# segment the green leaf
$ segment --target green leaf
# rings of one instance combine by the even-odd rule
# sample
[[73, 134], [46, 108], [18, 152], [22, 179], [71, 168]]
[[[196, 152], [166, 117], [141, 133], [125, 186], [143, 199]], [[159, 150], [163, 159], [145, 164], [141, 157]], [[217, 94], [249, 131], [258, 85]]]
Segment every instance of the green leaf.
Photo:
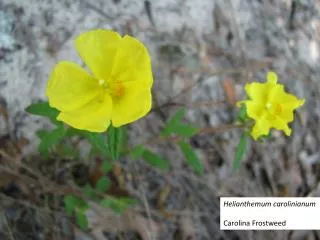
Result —
[[73, 195], [67, 195], [64, 197], [64, 201], [65, 209], [66, 213], [70, 216], [72, 215], [72, 213], [76, 207], [79, 203], [79, 199]]
[[177, 125], [179, 125], [181, 121], [185, 114], [185, 110], [186, 109], [182, 108], [178, 110], [167, 123], [161, 135], [167, 137], [172, 133], [173, 133], [173, 128]]
[[97, 183], [95, 189], [96, 187], [96, 190], [102, 193], [105, 193], [109, 187], [110, 187], [111, 183], [108, 177], [104, 176], [102, 176]]
[[74, 148], [64, 144], [58, 144], [56, 150], [57, 154], [59, 154], [59, 156], [66, 158], [77, 159], [75, 158], [79, 157], [79, 152]]
[[50, 131], [49, 132], [41, 131], [38, 132], [38, 136], [39, 136], [41, 141], [38, 147], [39, 152], [42, 153], [47, 153], [50, 149], [51, 148], [57, 144], [64, 138], [65, 134], [64, 126], [63, 125], [59, 125], [57, 128]]
[[104, 160], [102, 164], [102, 171], [103, 173], [107, 173], [111, 171], [113, 167], [111, 163], [109, 162], [111, 161], [105, 160]]
[[258, 138], [258, 141], [261, 142], [265, 142], [265, 141], [273, 139], [272, 138], [272, 132], [271, 131], [267, 134], [269, 135], [263, 135]]
[[132, 158], [135, 159], [141, 157], [148, 163], [153, 166], [166, 170], [170, 168], [170, 164], [168, 160], [161, 157], [147, 149], [140, 145], [134, 147], [130, 154], [131, 154]]
[[237, 120], [241, 122], [241, 123], [245, 123], [248, 119], [247, 111], [246, 106], [245, 104], [242, 104], [239, 112], [237, 116]]
[[133, 159], [135, 160], [142, 156], [142, 155], [145, 150], [145, 148], [141, 145], [137, 145], [139, 146], [134, 147], [131, 151], [130, 153]]
[[190, 137], [197, 133], [198, 129], [189, 124], [183, 124], [181, 121], [185, 114], [185, 109], [181, 108], [183, 109], [179, 109], [175, 114], [168, 122], [165, 126], [163, 131], [161, 135], [165, 137], [171, 136], [170, 135], [170, 134], [174, 134], [178, 135], [182, 137]]
[[204, 170], [204, 168], [198, 157], [190, 145], [190, 144], [184, 141], [180, 141], [178, 144], [180, 148], [183, 153], [188, 164], [195, 172], [199, 174], [203, 174]]
[[125, 139], [125, 132], [124, 127], [117, 128], [110, 126], [107, 132], [108, 140], [108, 147], [111, 157], [113, 161], [118, 160], [121, 152], [123, 150]]
[[102, 200], [101, 199], [100, 205], [104, 207], [112, 209], [114, 211], [119, 214], [123, 214], [124, 211], [129, 207], [137, 203], [137, 202], [135, 199], [123, 197], [116, 199], [118, 198], [113, 198], [107, 197]]
[[108, 149], [106, 145], [106, 139], [104, 134], [100, 133], [95, 133], [87, 132], [85, 135], [87, 139], [88, 139], [91, 144], [92, 148], [100, 154], [102, 154], [102, 156], [107, 157], [110, 155]]
[[88, 135], [90, 132], [83, 130], [73, 128], [69, 126], [68, 126], [66, 130], [66, 136], [69, 137], [78, 136], [86, 138], [88, 138]]
[[84, 212], [89, 208], [88, 204], [82, 199], [74, 195], [68, 195], [64, 197], [64, 202], [66, 214], [67, 213], [70, 217], [74, 211], [76, 219], [76, 223], [80, 226], [81, 229], [86, 230], [87, 230], [88, 226], [88, 222], [86, 216]]
[[164, 170], [168, 170], [170, 168], [170, 164], [168, 160], [161, 157], [150, 151], [146, 149], [144, 149], [144, 151], [142, 153], [142, 158], [148, 163], [153, 166]]
[[45, 137], [48, 132], [49, 131], [44, 130], [40, 130], [36, 132], [36, 134], [40, 139]]
[[82, 211], [77, 211], [75, 216], [76, 218], [76, 222], [82, 230], [87, 230], [88, 228], [88, 221], [86, 216], [85, 213], [81, 212]]
[[194, 135], [198, 132], [198, 128], [193, 127], [192, 125], [185, 124], [181, 124], [179, 125], [173, 126], [171, 130], [172, 132], [182, 137], [186, 137], [188, 138]]
[[25, 111], [31, 114], [41, 116], [48, 117], [51, 121], [53, 123], [57, 125], [61, 124], [63, 123], [56, 120], [58, 119], [56, 119], [59, 113], [59, 112], [57, 109], [50, 107], [49, 103], [44, 101], [40, 102], [32, 104], [25, 109]]
[[95, 197], [95, 193], [94, 190], [90, 184], [86, 184], [83, 189], [84, 194], [89, 198], [93, 198]]
[[236, 150], [235, 157], [233, 164], [233, 171], [237, 170], [240, 166], [241, 161], [243, 158], [247, 147], [247, 143], [248, 137], [247, 139], [247, 134], [244, 132], [241, 136], [239, 143], [237, 146]]
[[89, 207], [88, 203], [83, 200], [84, 199], [78, 198], [79, 200], [79, 202], [77, 206], [77, 210], [76, 211], [84, 212], [88, 210], [89, 208]]

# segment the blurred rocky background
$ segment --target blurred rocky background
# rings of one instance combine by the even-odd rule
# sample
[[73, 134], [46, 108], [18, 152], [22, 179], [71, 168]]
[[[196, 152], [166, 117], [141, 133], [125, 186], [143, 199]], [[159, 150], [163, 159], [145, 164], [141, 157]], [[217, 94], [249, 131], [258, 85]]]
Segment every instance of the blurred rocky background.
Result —
[[[319, 231], [219, 231], [219, 196], [319, 196], [320, 162], [319, 141], [320, 97], [319, 64], [320, 14], [320, 0], [312, 0], [114, 0], [0, 0], [0, 216], [0, 239], [186, 239], [320, 239]], [[80, 33], [93, 28], [105, 28], [135, 36], [146, 44], [151, 54], [155, 81], [153, 89], [154, 102], [152, 112], [145, 118], [131, 125], [129, 133], [131, 142], [137, 144], [153, 136], [157, 136], [167, 120], [180, 107], [187, 107], [187, 120], [197, 126], [217, 129], [192, 138], [191, 142], [205, 167], [205, 175], [201, 177], [194, 174], [186, 165], [180, 153], [172, 143], [164, 143], [150, 146], [171, 160], [173, 170], [169, 172], [156, 171], [141, 162], [133, 162], [123, 158], [114, 172], [116, 181], [130, 194], [142, 202], [140, 213], [133, 211], [121, 217], [104, 210], [102, 217], [93, 212], [90, 218], [91, 230], [83, 233], [64, 217], [61, 205], [54, 196], [43, 205], [43, 193], [64, 192], [56, 186], [42, 181], [50, 179], [54, 182], [74, 163], [53, 160], [45, 162], [36, 154], [37, 139], [35, 132], [39, 129], [52, 127], [46, 120], [29, 115], [24, 110], [29, 104], [45, 98], [45, 89], [48, 76], [53, 66], [60, 60], [69, 60], [82, 64], [74, 48], [73, 40]], [[291, 137], [285, 137], [282, 133], [274, 132], [270, 140], [263, 142], [252, 142], [239, 171], [232, 173], [232, 164], [235, 149], [240, 137], [240, 129], [224, 129], [225, 125], [234, 122], [237, 111], [235, 102], [244, 97], [244, 85], [251, 81], [264, 81], [267, 70], [274, 70], [290, 92], [307, 101], [297, 113]], [[83, 176], [88, 175], [87, 168], [75, 168], [76, 174]], [[21, 173], [20, 164], [29, 169]], [[88, 160], [84, 166], [92, 167]]]

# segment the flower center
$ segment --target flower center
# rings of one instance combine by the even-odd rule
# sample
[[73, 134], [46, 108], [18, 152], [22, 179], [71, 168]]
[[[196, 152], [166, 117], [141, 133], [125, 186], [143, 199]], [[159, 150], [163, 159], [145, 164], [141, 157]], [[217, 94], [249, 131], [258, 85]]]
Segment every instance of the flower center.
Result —
[[267, 102], [265, 105], [266, 111], [268, 115], [268, 119], [270, 120], [274, 120], [277, 116], [279, 116], [283, 110], [282, 109], [282, 105], [277, 103], [273, 103]]
[[268, 102], [267, 102], [265, 106], [269, 111], [272, 107], [272, 103]]
[[100, 79], [99, 81], [99, 85], [102, 86], [105, 82], [105, 80], [104, 79]]
[[124, 93], [125, 89], [121, 81], [115, 80], [108, 82], [103, 79], [99, 79], [98, 81], [99, 85], [113, 97], [119, 98], [120, 97], [124, 95]]
[[113, 95], [115, 97], [119, 97], [123, 96], [125, 88], [124, 88], [123, 84], [119, 81], [115, 81], [111, 83], [110, 86], [111, 95]]

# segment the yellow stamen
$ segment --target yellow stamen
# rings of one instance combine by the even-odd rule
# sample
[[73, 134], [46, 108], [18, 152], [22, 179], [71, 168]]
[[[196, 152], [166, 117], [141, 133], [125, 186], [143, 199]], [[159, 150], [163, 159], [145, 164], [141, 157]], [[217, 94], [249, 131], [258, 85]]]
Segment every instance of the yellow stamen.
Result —
[[269, 103], [265, 103], [267, 104], [265, 105], [267, 109], [271, 109], [272, 107], [272, 103], [268, 102]]
[[99, 81], [99, 85], [102, 86], [105, 82], [105, 80], [101, 79]]
[[123, 84], [119, 81], [116, 81], [112, 83], [110, 87], [111, 93], [114, 97], [119, 97], [123, 96], [125, 88], [124, 88]]

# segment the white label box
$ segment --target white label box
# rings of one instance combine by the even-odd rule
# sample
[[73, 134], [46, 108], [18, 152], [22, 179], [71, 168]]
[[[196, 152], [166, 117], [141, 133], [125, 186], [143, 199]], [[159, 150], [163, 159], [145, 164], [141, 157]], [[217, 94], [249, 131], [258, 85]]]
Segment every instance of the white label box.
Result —
[[256, 197], [220, 197], [220, 229], [223, 230], [320, 230], [320, 198], [298, 197], [262, 197], [264, 198]]

